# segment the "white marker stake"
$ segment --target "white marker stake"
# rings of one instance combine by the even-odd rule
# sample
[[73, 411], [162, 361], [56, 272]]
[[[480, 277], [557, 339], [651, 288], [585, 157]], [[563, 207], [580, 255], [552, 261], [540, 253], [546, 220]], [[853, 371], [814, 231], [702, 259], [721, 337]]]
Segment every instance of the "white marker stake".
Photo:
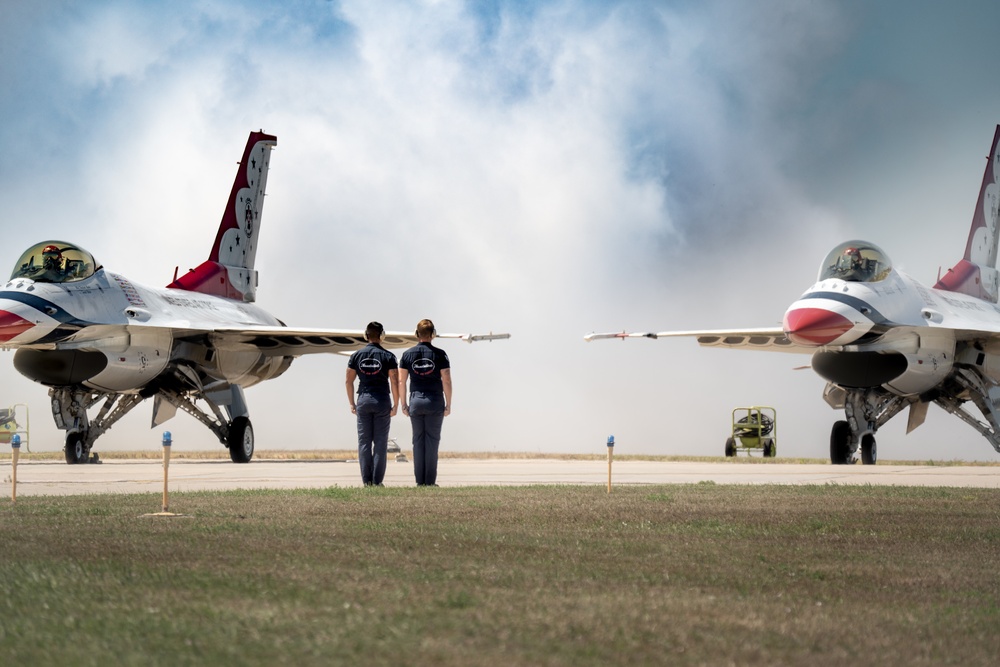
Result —
[[11, 441], [12, 451], [12, 504], [16, 504], [17, 476], [17, 467], [21, 443], [20, 434], [14, 434]]
[[612, 479], [612, 466], [614, 442], [614, 436], [612, 435], [607, 438], [608, 464], [608, 480], [607, 491], [609, 495], [611, 493]]

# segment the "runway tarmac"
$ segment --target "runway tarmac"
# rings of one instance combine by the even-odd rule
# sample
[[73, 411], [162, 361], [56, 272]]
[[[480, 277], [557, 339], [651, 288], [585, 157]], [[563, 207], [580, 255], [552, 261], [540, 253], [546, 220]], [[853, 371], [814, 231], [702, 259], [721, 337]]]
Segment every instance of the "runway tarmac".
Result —
[[[612, 485], [688, 484], [692, 483], [813, 485], [836, 484], [1000, 488], [1000, 467], [979, 466], [859, 465], [838, 466], [819, 464], [669, 462], [625, 460], [613, 462]], [[357, 460], [255, 460], [248, 464], [235, 464], [224, 460], [173, 459], [168, 466], [168, 490], [172, 492], [212, 490], [314, 488], [361, 486]], [[69, 465], [60, 461], [20, 461], [17, 470], [17, 496], [163, 492], [164, 471], [162, 461], [108, 460], [98, 465]], [[560, 484], [607, 486], [608, 477], [607, 462], [553, 459], [447, 459], [440, 460], [438, 479], [440, 487]], [[412, 462], [388, 461], [385, 485], [391, 487], [414, 486]], [[11, 498], [11, 465], [9, 460], [0, 463], [0, 497]]]

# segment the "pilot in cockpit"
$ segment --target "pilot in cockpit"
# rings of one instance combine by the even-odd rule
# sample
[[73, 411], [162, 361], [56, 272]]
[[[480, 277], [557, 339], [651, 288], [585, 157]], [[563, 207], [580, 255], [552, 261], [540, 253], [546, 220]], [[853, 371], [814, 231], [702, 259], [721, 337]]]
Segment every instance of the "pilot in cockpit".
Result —
[[100, 267], [91, 254], [78, 246], [58, 241], [43, 241], [30, 247], [21, 255], [11, 275], [11, 279], [23, 278], [38, 282], [59, 284], [80, 281], [93, 276]]
[[849, 258], [849, 266], [845, 279], [850, 280], [863, 281], [867, 280], [870, 274], [867, 263], [862, 256], [860, 250], [855, 247], [848, 247], [843, 254]]
[[891, 274], [892, 266], [888, 258], [883, 251], [876, 246], [868, 242], [848, 241], [834, 248], [824, 260], [820, 270], [818, 280], [834, 279], [850, 282], [877, 282], [885, 279]]
[[43, 272], [39, 279], [52, 282], [58, 282], [64, 277], [64, 260], [61, 252], [57, 246], [53, 245], [48, 245], [42, 250], [43, 260], [42, 266]]

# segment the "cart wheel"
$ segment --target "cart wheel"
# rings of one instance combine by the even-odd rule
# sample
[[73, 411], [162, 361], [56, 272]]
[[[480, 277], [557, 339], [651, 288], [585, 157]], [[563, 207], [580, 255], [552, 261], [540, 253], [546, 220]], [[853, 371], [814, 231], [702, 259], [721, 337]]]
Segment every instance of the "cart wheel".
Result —
[[776, 456], [776, 446], [772, 439], [766, 439], [764, 442], [763, 453], [764, 457], [772, 457], [772, 458]]
[[731, 437], [726, 440], [725, 449], [725, 457], [734, 457], [736, 454], [735, 443], [734, 438]]

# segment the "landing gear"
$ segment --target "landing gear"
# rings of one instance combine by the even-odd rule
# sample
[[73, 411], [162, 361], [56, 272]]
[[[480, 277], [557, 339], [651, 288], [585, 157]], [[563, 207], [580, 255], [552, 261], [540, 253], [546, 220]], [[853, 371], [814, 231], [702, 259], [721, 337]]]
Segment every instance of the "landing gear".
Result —
[[[855, 463], [856, 448], [852, 448], [853, 436], [848, 421], [836, 421], [833, 426], [830, 439], [830, 449], [831, 463], [835, 465]], [[876, 464], [877, 458], [877, 448], [875, 435], [869, 432], [864, 434], [860, 439], [861, 459], [863, 464], [868, 465]]]
[[842, 420], [834, 423], [831, 433], [830, 440], [830, 451], [831, 463], [835, 465], [841, 465], [851, 463], [851, 442], [852, 436], [850, 427], [847, 421]]
[[875, 464], [877, 460], [877, 450], [875, 436], [878, 429], [904, 408], [914, 404], [914, 399], [895, 395], [883, 389], [877, 388], [845, 388], [829, 383], [824, 391], [824, 399], [833, 409], [843, 409], [846, 419], [834, 423], [831, 433], [830, 446], [831, 463], [835, 465], [853, 463], [857, 460], [859, 446], [861, 462], [868, 465]]
[[876, 442], [874, 434], [868, 433], [863, 436], [861, 440], [862, 462], [867, 465], [875, 464], [877, 459], [877, 451]]
[[227, 439], [227, 443], [232, 461], [236, 463], [248, 463], [252, 458], [254, 451], [254, 436], [252, 426], [248, 418], [243, 416], [234, 418], [229, 427], [229, 433]]
[[[121, 394], [94, 390], [78, 385], [66, 387], [52, 387], [49, 392], [54, 420], [57, 428], [67, 431], [64, 453], [68, 464], [99, 462], [98, 456], [90, 452], [97, 439], [149, 395], [139, 394]], [[230, 452], [231, 460], [238, 463], [250, 462], [254, 451], [254, 437], [241, 387], [232, 384], [228, 390], [209, 393], [189, 390], [184, 391], [163, 387], [155, 394], [159, 409], [154, 411], [154, 426], [174, 415], [159, 404], [164, 401], [171, 406], [184, 410], [207, 427]], [[103, 403], [92, 418], [88, 416], [88, 410], [99, 403]], [[209, 407], [206, 412], [195, 401], [202, 401]], [[223, 408], [228, 411], [231, 422], [223, 413]]]
[[87, 462], [89, 454], [89, 448], [86, 446], [84, 434], [77, 432], [67, 434], [64, 451], [67, 464], [81, 464]]

